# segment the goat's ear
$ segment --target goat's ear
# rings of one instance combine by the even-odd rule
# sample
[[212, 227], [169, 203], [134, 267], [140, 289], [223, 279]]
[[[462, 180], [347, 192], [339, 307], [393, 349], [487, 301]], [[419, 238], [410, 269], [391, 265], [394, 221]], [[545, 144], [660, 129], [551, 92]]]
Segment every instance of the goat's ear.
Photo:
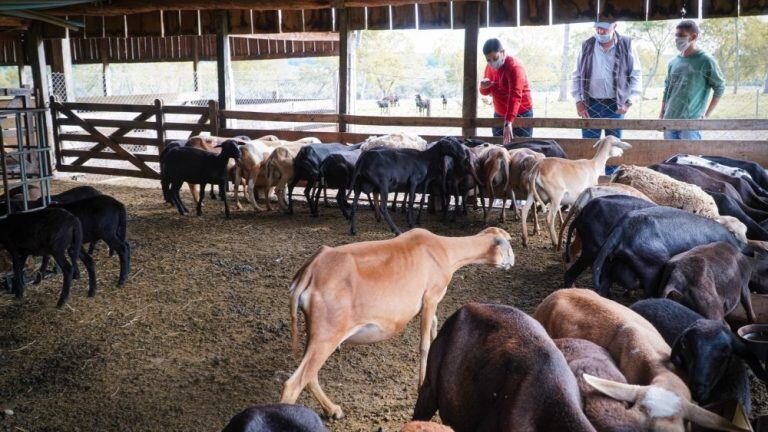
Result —
[[731, 346], [733, 353], [745, 361], [757, 378], [768, 384], [768, 373], [763, 366], [757, 357], [741, 339], [731, 331]]
[[687, 331], [687, 329], [677, 337], [673, 343], [671, 348], [670, 360], [672, 364], [681, 369], [685, 369], [684, 359], [682, 355], [683, 346], [683, 339]]
[[746, 429], [740, 428], [728, 420], [697, 405], [689, 401], [685, 400], [684, 402], [684, 417], [693, 423], [706, 428], [725, 431], [742, 432], [750, 432]]
[[632, 148], [631, 144], [628, 143], [623, 141], [618, 141], [614, 143], [614, 146], [618, 147], [622, 149], [627, 149]]
[[583, 377], [586, 383], [605, 395], [617, 400], [633, 403], [635, 402], [639, 394], [640, 386], [616, 382], [600, 378], [584, 373]]
[[598, 147], [598, 145], [602, 143], [605, 138], [601, 139], [598, 139], [593, 146], [593, 148]]

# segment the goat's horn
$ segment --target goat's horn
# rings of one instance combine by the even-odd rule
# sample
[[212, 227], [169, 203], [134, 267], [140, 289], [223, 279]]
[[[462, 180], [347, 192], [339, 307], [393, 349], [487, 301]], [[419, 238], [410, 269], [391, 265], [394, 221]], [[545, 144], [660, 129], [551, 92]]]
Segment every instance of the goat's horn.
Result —
[[749, 430], [740, 427], [734, 424], [730, 421], [695, 404], [688, 401], [684, 401], [684, 406], [685, 418], [696, 424], [706, 428], [725, 431], [744, 432], [749, 432]]
[[583, 377], [586, 383], [605, 395], [615, 399], [627, 402], [635, 402], [637, 398], [640, 386], [617, 382], [600, 378], [584, 373]]

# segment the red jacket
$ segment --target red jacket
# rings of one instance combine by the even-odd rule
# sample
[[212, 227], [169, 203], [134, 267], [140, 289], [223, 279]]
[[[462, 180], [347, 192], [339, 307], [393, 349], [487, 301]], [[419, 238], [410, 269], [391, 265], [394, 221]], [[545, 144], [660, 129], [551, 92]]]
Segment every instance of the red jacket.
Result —
[[480, 94], [486, 96], [490, 94], [492, 95], [495, 113], [504, 117], [505, 121], [511, 121], [520, 114], [532, 109], [532, 101], [528, 81], [522, 64], [511, 56], [507, 55], [502, 65], [498, 70], [494, 70], [489, 64], [485, 67], [484, 78], [490, 79], [492, 83], [491, 87], [487, 89], [480, 88]]

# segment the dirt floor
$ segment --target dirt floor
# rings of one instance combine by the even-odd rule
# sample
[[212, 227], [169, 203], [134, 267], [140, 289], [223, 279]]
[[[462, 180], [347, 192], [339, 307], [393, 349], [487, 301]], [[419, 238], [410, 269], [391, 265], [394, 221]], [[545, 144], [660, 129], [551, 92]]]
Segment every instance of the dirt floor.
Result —
[[[76, 281], [68, 305], [60, 311], [55, 308], [61, 284], [60, 276], [51, 276], [38, 286], [30, 286], [21, 302], [4, 293], [0, 300], [0, 431], [219, 431], [235, 413], [251, 405], [278, 402], [283, 383], [298, 364], [290, 352], [288, 284], [299, 266], [321, 245], [337, 245], [355, 241], [392, 238], [383, 224], [375, 224], [371, 211], [360, 212], [360, 234], [355, 238], [348, 236], [348, 226], [337, 208], [321, 208], [321, 218], [310, 218], [305, 205], [298, 203], [296, 214], [237, 212], [231, 221], [223, 219], [223, 205], [208, 201], [204, 217], [182, 217], [162, 202], [159, 190], [101, 183], [94, 186], [126, 203], [129, 214], [129, 238], [133, 251], [132, 269], [127, 287], [117, 290], [118, 259], [108, 257], [103, 242], [96, 254], [99, 290], [95, 298], [86, 298], [86, 281]], [[403, 335], [373, 346], [344, 346], [328, 360], [319, 377], [328, 395], [345, 410], [346, 418], [327, 423], [333, 431], [396, 431], [409, 418], [417, 395], [418, 355], [417, 320], [413, 321]], [[504, 225], [512, 233], [517, 265], [510, 271], [478, 266], [467, 267], [457, 272], [439, 309], [440, 322], [468, 301], [503, 303], [531, 312], [541, 299], [560, 286], [563, 269], [546, 236], [533, 237], [531, 248], [522, 249], [518, 223]], [[463, 222], [444, 224], [431, 214], [423, 226], [439, 234], [455, 236], [473, 234], [484, 228], [480, 211]], [[763, 385], [754, 385], [755, 414], [766, 414], [768, 398]], [[320, 407], [306, 389], [299, 401], [318, 411]], [[69, 189], [75, 183], [57, 181], [55, 190]], [[589, 286], [589, 277], [584, 276], [581, 286]], [[399, 214], [395, 220], [404, 226], [404, 218]], [[14, 411], [3, 418], [2, 410]]]

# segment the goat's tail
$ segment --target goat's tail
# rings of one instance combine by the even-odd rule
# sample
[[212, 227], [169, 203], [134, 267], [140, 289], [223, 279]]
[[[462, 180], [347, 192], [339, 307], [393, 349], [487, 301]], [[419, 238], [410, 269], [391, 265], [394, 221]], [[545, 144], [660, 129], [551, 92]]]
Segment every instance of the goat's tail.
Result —
[[291, 296], [290, 302], [291, 324], [291, 334], [292, 350], [296, 358], [299, 359], [299, 340], [298, 317], [298, 313], [300, 298], [304, 291], [309, 288], [312, 280], [312, 276], [311, 272], [307, 270], [309, 266], [323, 249], [323, 246], [317, 250], [297, 272], [294, 277], [290, 286], [289, 292]]
[[604, 268], [608, 258], [620, 244], [624, 231], [621, 226], [617, 223], [612, 230], [610, 234], [603, 244], [595, 260], [592, 265], [593, 273], [593, 283], [595, 288], [599, 294], [605, 297], [609, 296], [610, 282], [604, 287], [603, 285], [604, 281]]

